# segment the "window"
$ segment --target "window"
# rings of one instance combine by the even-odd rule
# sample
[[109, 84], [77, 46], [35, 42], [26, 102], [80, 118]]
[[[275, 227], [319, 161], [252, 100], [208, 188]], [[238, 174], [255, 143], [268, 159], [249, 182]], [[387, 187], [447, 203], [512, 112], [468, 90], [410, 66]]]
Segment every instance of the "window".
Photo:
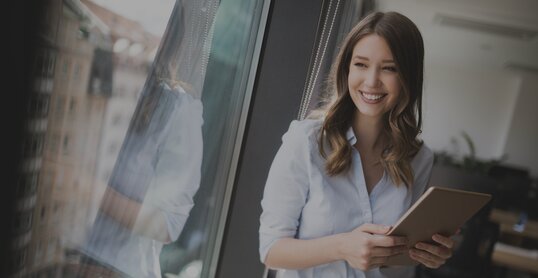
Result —
[[36, 57], [36, 67], [37, 75], [43, 77], [53, 77], [54, 73], [54, 67], [56, 60], [56, 56], [53, 50], [48, 49], [44, 49], [38, 53]]
[[[27, 273], [37, 273], [51, 266], [54, 253], [65, 253], [64, 247], [52, 243], [58, 240], [68, 242], [82, 254], [92, 254], [92, 259], [108, 265], [128, 276], [154, 276], [177, 275], [194, 267], [206, 278], [215, 272], [216, 260], [203, 254], [217, 254], [230, 192], [256, 71], [268, 5], [267, 1], [167, 0], [149, 4], [142, 10], [151, 15], [152, 9], [168, 1], [168, 6], [155, 12], [147, 23], [123, 12], [128, 9], [114, 9], [115, 1], [101, 1], [99, 5], [91, 1], [55, 2], [50, 9], [63, 12], [50, 16], [58, 21], [58, 33], [45, 38], [56, 50], [58, 66], [50, 96], [50, 115], [47, 122], [47, 151], [42, 158], [42, 190], [37, 194], [39, 207], [34, 209], [43, 224], [35, 227], [35, 235], [47, 235], [51, 241], [40, 239], [33, 255], [39, 267], [29, 268]], [[139, 224], [127, 226], [123, 235], [114, 228], [123, 218], [139, 211], [138, 207], [161, 210], [157, 217], [146, 219], [150, 224]], [[125, 235], [149, 248], [145, 250], [135, 249], [120, 253], [122, 241], [113, 239]], [[92, 22], [86, 30], [92, 40], [78, 40], [70, 37], [80, 33], [86, 21]], [[122, 39], [136, 46], [122, 50], [113, 48]], [[87, 92], [73, 96], [71, 80]], [[47, 111], [48, 107], [36, 100], [31, 109]], [[106, 203], [111, 191], [122, 197], [111, 204]], [[151, 274], [141, 273], [140, 265], [152, 265]], [[160, 33], [150, 30], [153, 24], [162, 19]], [[168, 236], [174, 242], [164, 247], [163, 242]], [[127, 260], [116, 260], [117, 256], [131, 255]], [[87, 67], [90, 79], [81, 78]], [[62, 186], [77, 183], [73, 180], [80, 180], [79, 186]], [[110, 252], [100, 252], [100, 248], [109, 248]], [[107, 176], [108, 182], [95, 177]], [[129, 206], [121, 207], [127, 199]]]
[[62, 72], [60, 73], [62, 73], [62, 77], [66, 78], [68, 77], [69, 69], [69, 62], [68, 60], [64, 60], [62, 64], [62, 69], [61, 67]]
[[35, 173], [30, 173], [24, 174], [19, 178], [18, 189], [18, 196], [21, 197], [28, 196], [35, 193], [37, 187], [38, 177], [38, 173], [34, 172]]
[[24, 248], [16, 253], [16, 255], [12, 258], [14, 259], [14, 263], [15, 269], [16, 269], [20, 268], [26, 264], [27, 250], [28, 252], [27, 248]]
[[75, 112], [76, 106], [76, 100], [72, 98], [71, 98], [69, 106], [69, 112], [71, 113]]
[[16, 233], [21, 234], [28, 231], [30, 229], [32, 222], [32, 218], [33, 214], [32, 210], [28, 210], [19, 213], [18, 217], [16, 217], [15, 221], [15, 225], [14, 225]]
[[63, 150], [63, 154], [65, 155], [69, 153], [69, 137], [68, 135], [64, 135], [63, 139], [62, 150]]
[[55, 120], [62, 120], [64, 117], [64, 115], [66, 98], [67, 97], [59, 95], [54, 97], [55, 103], [54, 101], [55, 104], [52, 111], [55, 118]]
[[80, 79], [81, 69], [81, 65], [79, 63], [75, 63], [74, 68], [73, 75], [73, 79], [74, 81], [78, 81]]
[[51, 98], [47, 95], [40, 94], [38, 95], [37, 95], [32, 98], [28, 107], [28, 111], [31, 116], [38, 117], [45, 117], [48, 115], [49, 105], [49, 98]]
[[27, 137], [25, 145], [25, 149], [24, 152], [26, 157], [34, 157], [39, 156], [42, 154], [43, 150], [44, 140], [45, 136], [44, 133], [37, 133]]

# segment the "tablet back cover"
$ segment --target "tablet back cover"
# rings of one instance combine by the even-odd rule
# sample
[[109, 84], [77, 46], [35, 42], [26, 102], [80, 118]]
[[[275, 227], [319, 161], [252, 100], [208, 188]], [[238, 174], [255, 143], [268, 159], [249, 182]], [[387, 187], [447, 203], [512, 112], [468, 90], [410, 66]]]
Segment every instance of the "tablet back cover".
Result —
[[[388, 235], [401, 236], [407, 236], [409, 240], [408, 248], [412, 248], [418, 241], [427, 242], [433, 242], [431, 235], [438, 233], [445, 236], [451, 236], [468, 220], [484, 206], [491, 199], [491, 195], [481, 193], [438, 187], [430, 187], [400, 219], [389, 232]], [[405, 253], [389, 258], [384, 265], [408, 265], [417, 263], [409, 257], [407, 251]]]

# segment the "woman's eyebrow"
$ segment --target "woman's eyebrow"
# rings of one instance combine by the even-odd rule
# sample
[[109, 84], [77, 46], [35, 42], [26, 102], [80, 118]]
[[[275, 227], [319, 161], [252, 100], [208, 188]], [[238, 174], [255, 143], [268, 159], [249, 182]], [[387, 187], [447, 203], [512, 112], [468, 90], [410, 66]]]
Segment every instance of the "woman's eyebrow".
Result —
[[[356, 55], [352, 58], [358, 58], [360, 59], [369, 61], [369, 58], [368, 58], [364, 56], [358, 55]], [[390, 59], [386, 59], [381, 61], [383, 62], [381, 63], [395, 63], [394, 60]]]

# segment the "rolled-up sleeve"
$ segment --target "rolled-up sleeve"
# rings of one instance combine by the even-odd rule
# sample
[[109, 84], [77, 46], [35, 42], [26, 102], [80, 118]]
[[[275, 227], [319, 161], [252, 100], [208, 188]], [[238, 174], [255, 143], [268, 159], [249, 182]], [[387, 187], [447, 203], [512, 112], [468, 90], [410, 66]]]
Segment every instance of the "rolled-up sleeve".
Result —
[[260, 225], [259, 234], [260, 244], [259, 249], [261, 262], [264, 263], [269, 250], [276, 241], [282, 238], [293, 237], [296, 235], [302, 210], [306, 202], [309, 190], [309, 173], [311, 165], [311, 158], [310, 153], [311, 145], [309, 141], [309, 126], [303, 122], [293, 121], [288, 130], [282, 137], [282, 144], [275, 157], [271, 166], [264, 191], [264, 195], [261, 204], [263, 211], [260, 218]]

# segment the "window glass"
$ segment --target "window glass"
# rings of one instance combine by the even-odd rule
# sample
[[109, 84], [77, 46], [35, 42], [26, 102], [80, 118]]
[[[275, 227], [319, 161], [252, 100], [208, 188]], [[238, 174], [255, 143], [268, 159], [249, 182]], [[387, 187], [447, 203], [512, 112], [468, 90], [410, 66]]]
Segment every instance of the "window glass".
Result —
[[24, 156], [32, 166], [21, 170], [21, 202], [25, 201], [24, 211], [19, 211], [14, 235], [17, 243], [14, 252], [28, 254], [16, 264], [16, 276], [27, 277], [207, 277], [215, 268], [214, 254], [218, 253], [220, 223], [228, 205], [224, 194], [234, 175], [234, 156], [240, 148], [241, 121], [245, 118], [256, 68], [255, 48], [260, 45], [263, 36], [258, 32], [264, 5], [262, 0], [163, 0], [157, 1], [49, 0], [45, 13], [39, 53], [34, 64], [34, 90], [29, 107], [30, 121], [44, 123], [27, 128]]
[[313, 57], [304, 89], [303, 96], [298, 118], [303, 119], [314, 109], [318, 108], [328, 101], [327, 96], [323, 93], [327, 92], [326, 88], [330, 67], [338, 52], [340, 43], [343, 41], [344, 37], [351, 29], [362, 17], [370, 12], [374, 5], [372, 0], [364, 0], [344, 1], [335, 0], [324, 3], [324, 9], [327, 11], [322, 18], [321, 24], [318, 29], [318, 37], [313, 52]]

